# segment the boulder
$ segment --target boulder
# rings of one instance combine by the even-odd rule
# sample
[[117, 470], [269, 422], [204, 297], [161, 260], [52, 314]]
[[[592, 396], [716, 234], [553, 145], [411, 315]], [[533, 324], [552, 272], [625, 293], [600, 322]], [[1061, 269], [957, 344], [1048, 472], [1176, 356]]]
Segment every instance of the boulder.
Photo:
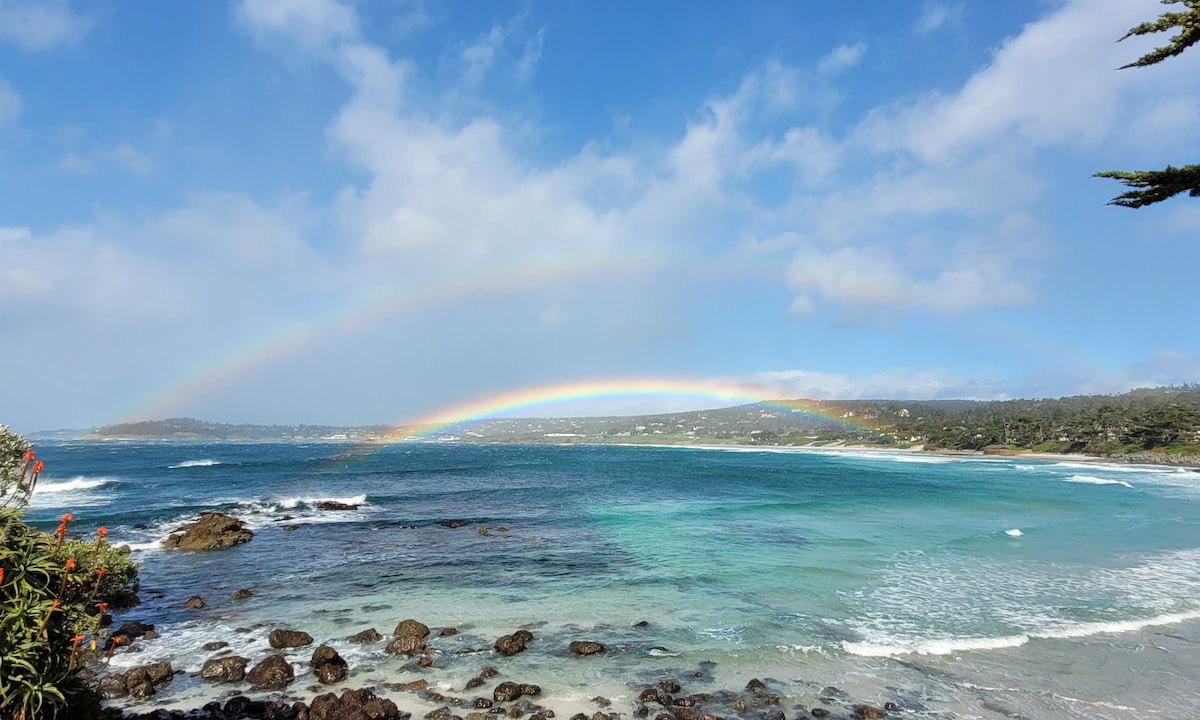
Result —
[[309, 664], [320, 683], [325, 684], [332, 684], [344, 680], [348, 672], [348, 664], [332, 647], [323, 644], [314, 650]]
[[586, 656], [598, 654], [605, 651], [605, 646], [599, 642], [589, 641], [572, 641], [569, 645], [569, 649], [573, 654]]
[[270, 632], [268, 640], [271, 647], [277, 649], [282, 649], [299, 647], [312, 644], [313, 640], [312, 636], [305, 632], [285, 629], [275, 629]]
[[407, 619], [400, 622], [396, 627], [393, 634], [395, 638], [384, 648], [388, 654], [397, 654], [414, 655], [424, 650], [426, 646], [425, 640], [430, 632], [429, 628], [424, 624], [412, 619]]
[[377, 642], [383, 638], [374, 628], [371, 628], [360, 632], [349, 638], [349, 642], [363, 644]]
[[507, 681], [499, 684], [493, 691], [493, 699], [498, 702], [506, 702], [514, 700], [521, 696], [521, 686], [516, 683]]
[[197, 610], [205, 608], [205, 602], [202, 597], [198, 595], [190, 596], [185, 602], [184, 607], [187, 610]]
[[200, 551], [227, 548], [250, 541], [254, 535], [251, 531], [244, 528], [242, 522], [230, 516], [213, 512], [202, 512], [198, 521], [183, 528], [181, 532], [172, 535], [163, 541], [164, 547]]
[[224, 641], [214, 641], [203, 644], [202, 649], [206, 651], [214, 651], [222, 649], [229, 646], [229, 643]]
[[323, 511], [350, 511], [357, 510], [359, 506], [356, 504], [350, 504], [333, 501], [322, 501], [317, 504], [316, 509]]
[[886, 711], [880, 708], [864, 704], [856, 704], [852, 706], [852, 717], [856, 720], [880, 720], [886, 717]]
[[526, 630], [519, 630], [510, 635], [505, 635], [498, 639], [494, 645], [494, 649], [501, 655], [510, 656], [517, 654], [525, 650], [528, 644], [533, 638], [533, 634]]
[[201, 671], [201, 679], [218, 682], [242, 682], [246, 676], [247, 658], [236, 656], [208, 659], [203, 665]]
[[248, 589], [237, 589], [232, 595], [232, 599], [236, 601], [246, 599], [252, 596], [253, 592]]
[[246, 676], [246, 680], [255, 687], [272, 690], [276, 690], [284, 688], [294, 680], [294, 671], [290, 664], [283, 656], [278, 654], [269, 656], [253, 667]]

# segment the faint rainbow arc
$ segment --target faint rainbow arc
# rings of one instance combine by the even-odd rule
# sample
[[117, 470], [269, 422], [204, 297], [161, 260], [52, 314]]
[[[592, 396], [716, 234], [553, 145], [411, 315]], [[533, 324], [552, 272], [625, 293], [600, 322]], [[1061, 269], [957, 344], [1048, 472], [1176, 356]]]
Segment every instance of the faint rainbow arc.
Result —
[[446, 302], [480, 293], [517, 289], [534, 282], [575, 278], [622, 269], [638, 271], [652, 266], [648, 258], [627, 256], [622, 258], [589, 257], [504, 268], [459, 276], [439, 284], [407, 287], [400, 290], [358, 297], [330, 310], [318, 313], [315, 317], [278, 326], [268, 333], [197, 363], [169, 385], [141, 398], [131, 409], [119, 414], [115, 423], [162, 418], [188, 402], [256, 368], [293, 353], [339, 330], [350, 331], [381, 318], [440, 302]]

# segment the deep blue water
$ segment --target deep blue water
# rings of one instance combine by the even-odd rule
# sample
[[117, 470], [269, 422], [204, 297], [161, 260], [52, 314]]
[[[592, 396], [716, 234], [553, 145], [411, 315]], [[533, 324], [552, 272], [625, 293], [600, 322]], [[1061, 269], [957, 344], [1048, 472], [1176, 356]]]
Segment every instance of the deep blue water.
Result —
[[[347, 645], [344, 637], [372, 625], [385, 634], [405, 616], [464, 631], [443, 643], [446, 688], [494, 659], [486, 650], [496, 635], [531, 626], [543, 647], [510, 661], [568, 705], [598, 687], [620, 698], [629, 681], [668, 669], [715, 661], [718, 678], [735, 682], [770, 673], [803, 700], [813, 684], [846, 686], [874, 701], [901, 700], [915, 713], [944, 717], [1003, 717], [997, 706], [1034, 717], [1127, 717], [1200, 708], [1194, 689], [1158, 667], [1192, 667], [1200, 653], [1172, 646], [1164, 658], [1140, 657], [1135, 649], [1193, 635], [1200, 613], [1200, 474], [1185, 469], [866, 452], [786, 452], [680, 448], [429, 443], [369, 448], [335, 444], [144, 443], [42, 443], [37, 449], [47, 468], [29, 516], [48, 529], [68, 510], [79, 533], [106, 525], [112, 542], [129, 544], [142, 566], [143, 604], [127, 616], [157, 623], [164, 636], [118, 665], [165, 657], [193, 673], [208, 655], [199, 648], [207, 640], [235, 638], [235, 650], [250, 656], [266, 654], [266, 627], [299, 627], [345, 651], [360, 685], [397, 680], [403, 664], [376, 648]], [[202, 510], [217, 510], [241, 517], [256, 534], [247, 545], [207, 554], [162, 550], [160, 540]], [[559, 648], [584, 635], [618, 648], [597, 664], [563, 663]], [[174, 681], [168, 699], [197, 705], [217, 691], [184, 676]], [[323, 498], [360, 505], [354, 512], [318, 511]], [[1112, 669], [1126, 662], [1143, 663], [1136, 682]], [[184, 611], [182, 602], [195, 593], [207, 598], [205, 611]], [[233, 602], [230, 593], [245, 586], [256, 593], [249, 601]]]

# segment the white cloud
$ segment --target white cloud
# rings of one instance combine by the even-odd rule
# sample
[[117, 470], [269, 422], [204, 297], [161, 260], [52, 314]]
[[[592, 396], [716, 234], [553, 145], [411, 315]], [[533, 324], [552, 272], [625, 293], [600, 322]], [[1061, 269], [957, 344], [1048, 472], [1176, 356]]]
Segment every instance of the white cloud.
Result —
[[20, 115], [22, 108], [21, 98], [3, 78], [0, 78], [0, 126], [15, 120]]
[[338, 41], [351, 39], [356, 35], [358, 22], [355, 10], [351, 7], [335, 0], [243, 0], [237, 10], [239, 19], [254, 32], [260, 36], [281, 35], [300, 44], [303, 48], [310, 51], [325, 50]]
[[139, 176], [148, 176], [156, 170], [156, 163], [152, 158], [131, 145], [127, 143], [122, 143], [107, 153], [108, 157], [114, 161], [123, 168]]
[[498, 25], [493, 25], [487, 33], [462, 51], [461, 56], [463, 67], [463, 81], [470, 86], [475, 86], [480, 84], [492, 66], [497, 54], [507, 39], [507, 33]]
[[520, 79], [527, 80], [531, 77], [542, 57], [546, 27], [538, 28], [533, 38], [526, 42], [522, 55], [517, 64], [517, 74]]
[[895, 369], [865, 374], [832, 373], [793, 369], [778, 371], [768, 371], [730, 379], [736, 382], [764, 388], [776, 398], [834, 400], [893, 398], [914, 400], [947, 398], [966, 399], [1001, 399], [1010, 397], [1002, 385], [970, 380], [940, 369], [921, 370]]
[[958, 3], [945, 3], [932, 0], [926, 0], [922, 9], [922, 13], [914, 25], [914, 29], [919, 33], [928, 33], [945, 25], [956, 23], [961, 19], [963, 7]]
[[89, 30], [92, 24], [86, 18], [72, 11], [67, 0], [3, 0], [0, 4], [0, 41], [11, 42], [27, 52], [47, 51], [77, 43]]
[[59, 161], [58, 166], [62, 171], [73, 174], [90, 174], [96, 170], [95, 162], [89, 158], [83, 157], [72, 152], [68, 152]]
[[854, 66], [859, 62], [865, 53], [867, 47], [860, 42], [853, 45], [840, 45], [823, 57], [818, 64], [818, 73], [822, 75], [832, 75]]

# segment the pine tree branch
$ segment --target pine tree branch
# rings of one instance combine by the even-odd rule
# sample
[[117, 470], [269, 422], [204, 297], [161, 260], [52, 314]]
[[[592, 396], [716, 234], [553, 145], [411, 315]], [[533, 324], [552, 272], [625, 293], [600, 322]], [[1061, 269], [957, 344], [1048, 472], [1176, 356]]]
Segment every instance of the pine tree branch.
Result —
[[1169, 166], [1162, 170], [1154, 171], [1109, 171], [1096, 173], [1093, 177], [1099, 177], [1115, 179], [1134, 189], [1113, 198], [1108, 204], [1132, 208], [1138, 208], [1165, 200], [1186, 191], [1191, 197], [1200, 197], [1200, 165], [1187, 165], [1180, 168]]
[[1181, 31], [1173, 37], [1168, 45], [1159, 47], [1132, 63], [1122, 66], [1121, 69], [1153, 65], [1180, 54], [1189, 47], [1200, 41], [1200, 0], [1162, 0], [1163, 4], [1169, 5], [1182, 3], [1188, 10], [1181, 12], [1163, 13], [1157, 20], [1140, 24], [1130, 29], [1118, 42], [1134, 36], [1148, 35], [1168, 31], [1177, 27]]

